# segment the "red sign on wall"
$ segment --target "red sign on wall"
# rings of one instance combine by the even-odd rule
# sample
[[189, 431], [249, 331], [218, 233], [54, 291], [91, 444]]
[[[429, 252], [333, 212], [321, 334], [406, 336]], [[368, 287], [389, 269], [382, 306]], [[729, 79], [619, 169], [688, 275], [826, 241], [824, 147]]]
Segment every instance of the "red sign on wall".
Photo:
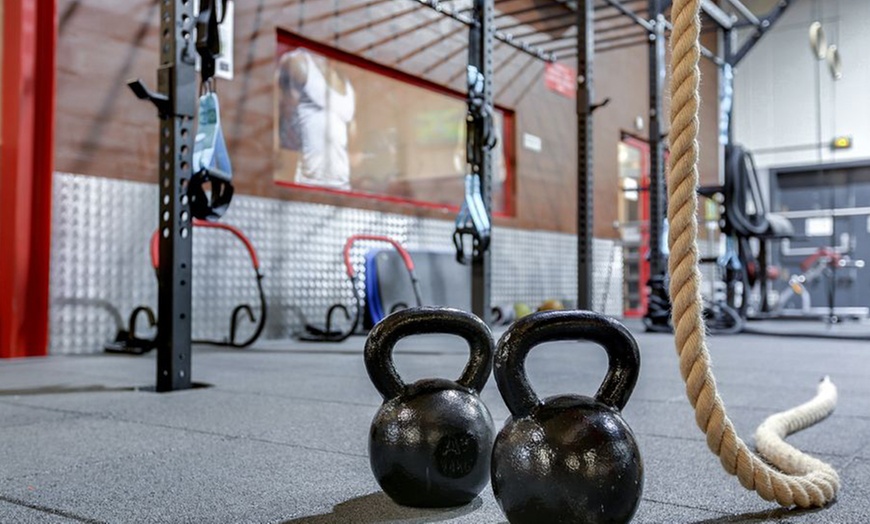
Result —
[[545, 71], [545, 86], [550, 90], [568, 98], [574, 98], [576, 95], [576, 83], [577, 73], [575, 69], [563, 64], [557, 63], [547, 63]]

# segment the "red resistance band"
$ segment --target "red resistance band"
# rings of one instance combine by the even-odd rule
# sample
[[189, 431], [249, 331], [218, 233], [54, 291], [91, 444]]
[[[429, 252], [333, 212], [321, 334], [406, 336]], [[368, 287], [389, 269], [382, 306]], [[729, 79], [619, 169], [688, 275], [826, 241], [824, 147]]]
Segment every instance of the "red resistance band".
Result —
[[[251, 259], [254, 269], [259, 272], [260, 264], [257, 253], [252, 243], [246, 235], [240, 230], [233, 226], [221, 223], [207, 221], [198, 219], [193, 219], [193, 226], [199, 228], [209, 228], [225, 230], [233, 234], [243, 243], [247, 250]], [[158, 228], [151, 237], [150, 250], [152, 265], [155, 270], [159, 269], [159, 239], [160, 231]]]
[[414, 273], [414, 263], [408, 251], [400, 244], [395, 240], [386, 236], [361, 234], [355, 235], [349, 237], [344, 247], [343, 256], [347, 274], [351, 279], [355, 278], [355, 272], [352, 264], [350, 255], [351, 249], [357, 241], [374, 241], [388, 243], [392, 245], [402, 258], [405, 265], [409, 272]]
[[836, 266], [842, 257], [834, 250], [826, 247], [821, 247], [813, 254], [806, 258], [801, 264], [801, 269], [805, 272], [809, 270], [817, 260], [823, 257], [829, 258], [828, 266]]

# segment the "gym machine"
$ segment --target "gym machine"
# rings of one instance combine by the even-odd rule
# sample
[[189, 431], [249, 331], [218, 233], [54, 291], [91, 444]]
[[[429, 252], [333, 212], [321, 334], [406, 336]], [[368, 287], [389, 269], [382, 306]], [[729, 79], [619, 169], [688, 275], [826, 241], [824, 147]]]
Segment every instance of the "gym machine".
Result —
[[[762, 17], [750, 16], [745, 9], [734, 8], [738, 16], [729, 14], [710, 1], [702, 4], [702, 13], [715, 24], [722, 37], [722, 52], [720, 57], [702, 48], [701, 54], [715, 63], [719, 69], [720, 89], [720, 143], [725, 146], [725, 185], [699, 188], [700, 194], [726, 203], [723, 215], [723, 233], [731, 237], [727, 244], [729, 249], [724, 258], [726, 272], [743, 272], [744, 266], [737, 262], [742, 255], [747, 261], [751, 248], [749, 238], [760, 237], [762, 246], [758, 258], [766, 260], [766, 241], [791, 236], [791, 226], [786, 219], [766, 212], [757, 182], [748, 188], [740, 185], [748, 179], [738, 176], [754, 166], [751, 155], [735, 144], [733, 137], [733, 70], [771, 28], [791, 4], [790, 0], [782, 0]], [[668, 293], [668, 281], [661, 249], [665, 219], [664, 208], [664, 135], [655, 117], [661, 113], [660, 100], [664, 82], [663, 54], [652, 51], [658, 36], [650, 44], [650, 111], [651, 115], [650, 138], [652, 157], [650, 179], [650, 260], [649, 303], [644, 322], [648, 331], [670, 331], [670, 301]], [[710, 298], [705, 311], [712, 329], [722, 328], [720, 332], [735, 332], [740, 330], [745, 313], [735, 307], [734, 295], [737, 286], [730, 285], [727, 300], [723, 302]], [[662, 9], [669, 3], [662, 0], [650, 0], [650, 12], [661, 17]], [[745, 217], [747, 190], [756, 205], [751, 217]], [[737, 46], [737, 31], [744, 27], [749, 27], [749, 35]], [[751, 278], [767, 279], [762, 271]], [[728, 0], [727, 5], [736, 6], [739, 2]], [[718, 259], [707, 259], [702, 262], [716, 262]], [[750, 291], [744, 286], [745, 294]]]
[[[248, 347], [258, 339], [264, 328], [266, 319], [267, 305], [262, 283], [263, 275], [260, 269], [259, 259], [252, 243], [238, 228], [225, 224], [211, 222], [195, 218], [192, 225], [196, 228], [207, 228], [227, 231], [241, 241], [249, 255], [256, 279], [260, 309], [259, 320], [255, 319], [253, 308], [248, 304], [240, 304], [233, 309], [230, 320], [229, 336], [222, 340], [212, 340], [208, 339], [192, 340], [192, 343], [235, 348]], [[114, 341], [103, 347], [107, 353], [142, 355], [156, 348], [156, 338], [145, 338], [137, 335], [138, 319], [144, 314], [150, 326], [154, 327], [157, 323], [155, 312], [147, 306], [142, 305], [137, 307], [131, 312], [126, 329], [120, 328]], [[152, 265], [158, 278], [160, 273], [160, 234], [159, 230], [152, 235], [150, 243], [150, 253]], [[240, 319], [245, 316], [255, 325], [254, 332], [246, 339], [242, 341], [237, 340]]]
[[[357, 332], [366, 305], [359, 289], [359, 274], [354, 268], [351, 255], [352, 248], [358, 241], [382, 242], [390, 245], [395, 249], [402, 259], [411, 283], [415, 299], [415, 306], [422, 306], [422, 301], [418, 278], [416, 274], [413, 260], [407, 250], [397, 241], [387, 236], [362, 234], [350, 236], [343, 247], [343, 259], [347, 275], [349, 279], [354, 300], [355, 311], [352, 318], [346, 306], [340, 303], [334, 304], [328, 309], [325, 320], [325, 324], [321, 326], [305, 322], [304, 331], [298, 338], [303, 341], [314, 342], [342, 342]], [[334, 329], [334, 315], [338, 312], [342, 312], [346, 320], [352, 321], [348, 329], [344, 331]], [[378, 300], [374, 295], [376, 287], [372, 285], [371, 292], [367, 294], [368, 300]], [[406, 304], [397, 304], [390, 313], [398, 309], [407, 308]]]
[[[833, 322], [843, 318], [862, 319], [868, 318], [868, 308], [856, 307], [836, 307], [831, 304], [827, 307], [813, 307], [809, 287], [817, 283], [825, 277], [835, 285], [835, 271], [848, 268], [861, 269], [865, 266], [864, 260], [854, 260], [847, 254], [841, 254], [834, 248], [823, 247], [802, 261], [800, 265], [802, 273], [791, 275], [787, 285], [778, 297], [778, 301], [773, 309], [773, 314], [778, 318], [794, 318], [798, 319], [811, 318], [827, 320]], [[787, 307], [793, 299], [799, 300], [799, 308]]]

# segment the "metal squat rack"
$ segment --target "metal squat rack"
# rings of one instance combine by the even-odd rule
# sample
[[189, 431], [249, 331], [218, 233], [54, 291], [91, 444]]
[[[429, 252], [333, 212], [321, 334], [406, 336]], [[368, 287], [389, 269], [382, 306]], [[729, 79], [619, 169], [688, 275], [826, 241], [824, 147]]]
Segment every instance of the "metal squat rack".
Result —
[[[192, 243], [193, 223], [187, 186], [192, 174], [192, 159], [195, 127], [194, 122], [198, 90], [196, 71], [197, 50], [194, 35], [196, 21], [193, 11], [193, 0], [160, 0], [160, 66], [157, 72], [157, 92], [152, 92], [138, 79], [127, 84], [139, 98], [152, 102], [157, 107], [159, 119], [159, 248], [158, 295], [156, 392], [166, 392], [194, 388], [191, 372], [191, 318]], [[203, 70], [208, 70], [207, 57], [203, 57]]]

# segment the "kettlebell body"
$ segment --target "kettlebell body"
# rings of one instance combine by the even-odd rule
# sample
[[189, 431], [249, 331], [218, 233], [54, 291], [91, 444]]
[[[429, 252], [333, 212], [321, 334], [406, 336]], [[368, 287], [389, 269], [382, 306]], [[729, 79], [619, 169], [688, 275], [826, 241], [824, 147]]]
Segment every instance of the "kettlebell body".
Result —
[[[494, 342], [487, 326], [475, 316], [456, 310], [444, 308], [411, 308], [391, 314], [374, 327], [366, 343], [366, 365], [373, 382], [384, 398], [384, 402], [373, 419], [369, 437], [369, 453], [372, 472], [384, 492], [399, 504], [416, 507], [452, 507], [469, 503], [482, 491], [488, 480], [495, 430], [490, 413], [478, 396], [491, 371]], [[399, 339], [409, 335], [435, 332], [458, 334], [469, 342], [471, 358], [461, 378], [456, 381], [441, 379], [424, 379], [411, 384], [403, 384], [395, 372], [391, 356], [392, 348]]]
[[418, 507], [456, 506], [468, 503], [482, 491], [488, 481], [491, 449], [495, 433], [491, 416], [475, 391], [448, 380], [423, 380], [408, 386], [408, 393], [384, 403], [374, 418], [370, 434], [369, 451], [372, 470], [383, 490], [399, 504]]
[[[630, 521], [640, 501], [643, 483], [643, 464], [634, 435], [619, 411], [626, 403], [637, 378], [639, 366], [639, 353], [633, 338], [620, 324], [597, 314], [577, 311], [551, 311], [532, 315], [519, 321], [502, 337], [496, 352], [495, 367], [498, 386], [512, 414], [496, 438], [491, 469], [494, 494], [511, 524], [544, 523], [618, 524]], [[595, 398], [578, 395], [560, 395], [540, 401], [531, 389], [524, 370], [524, 361], [529, 349], [542, 342], [568, 339], [583, 339], [597, 342], [607, 349], [610, 360], [610, 370]]]

